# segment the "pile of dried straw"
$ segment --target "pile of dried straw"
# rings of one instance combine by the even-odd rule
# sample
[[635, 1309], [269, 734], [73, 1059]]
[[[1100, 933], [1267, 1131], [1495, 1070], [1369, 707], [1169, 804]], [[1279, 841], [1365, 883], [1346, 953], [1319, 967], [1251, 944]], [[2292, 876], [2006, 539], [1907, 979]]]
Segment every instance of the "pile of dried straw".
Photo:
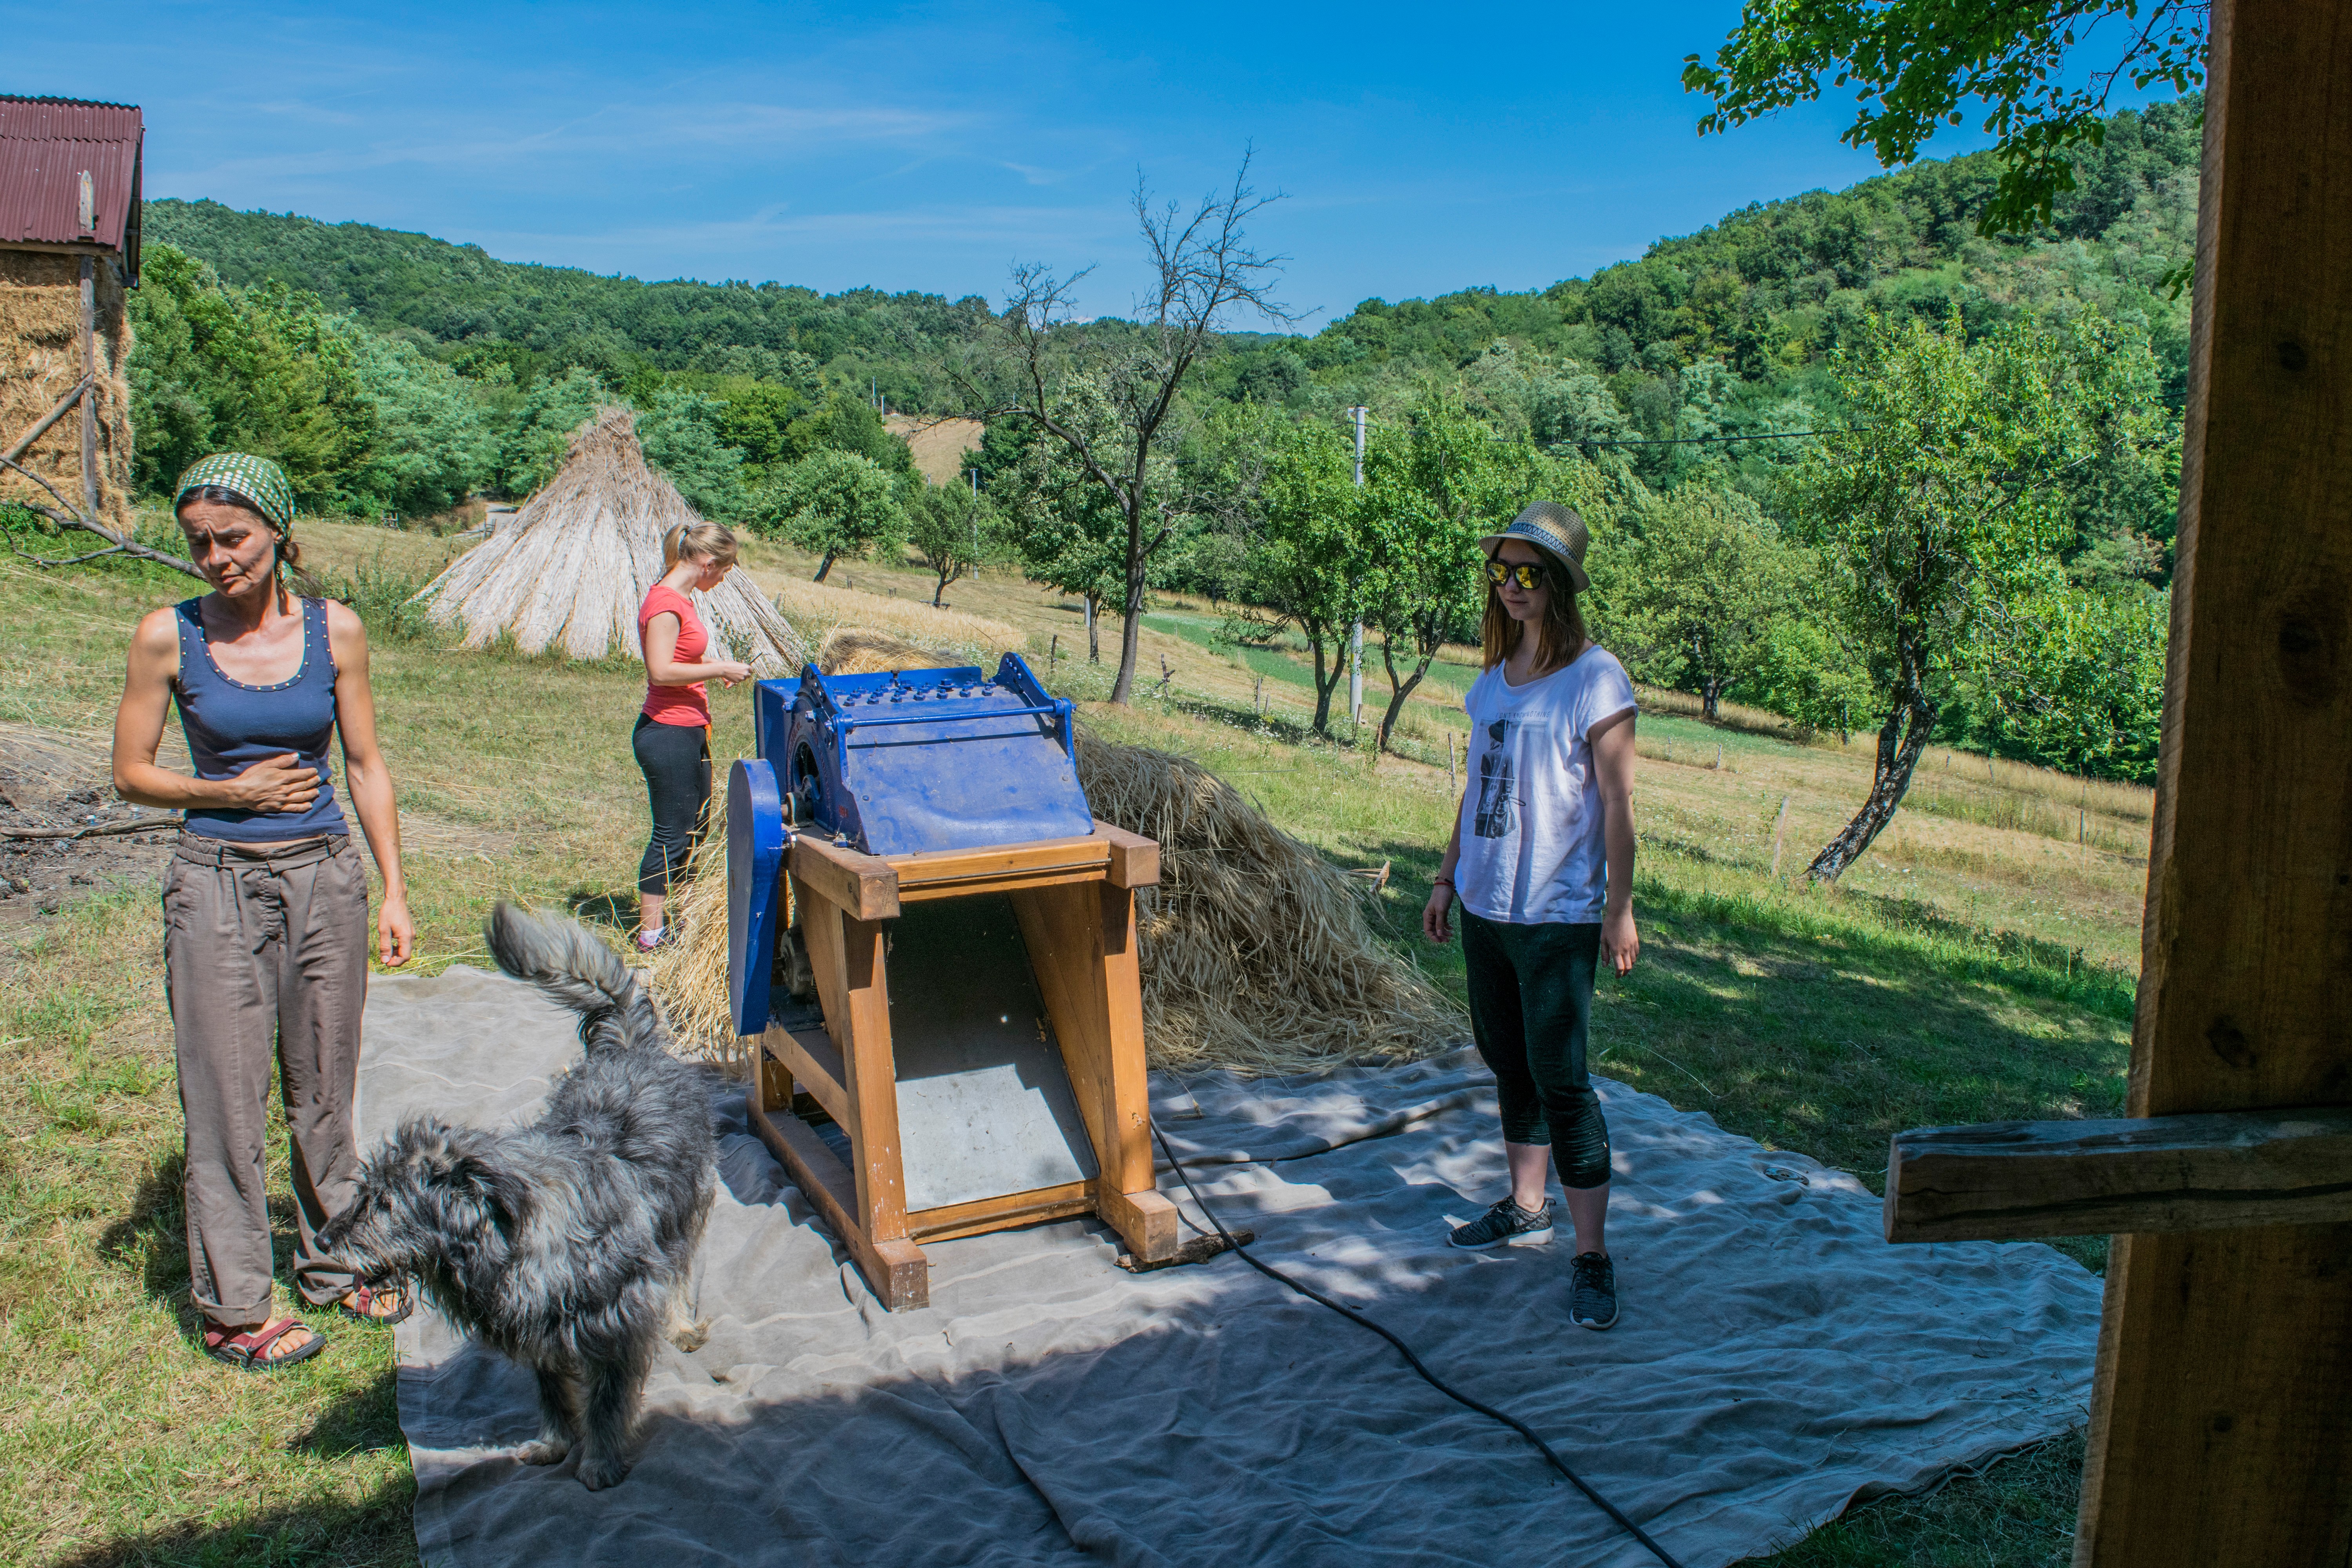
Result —
[[[79, 261], [75, 256], [19, 250], [0, 250], [0, 450], [5, 450], [50, 411], [81, 380]], [[126, 528], [131, 521], [127, 495], [131, 444], [129, 394], [123, 369], [131, 343], [124, 290], [104, 261], [95, 268], [94, 308], [99, 502], [101, 521]], [[18, 460], [25, 468], [45, 479], [77, 509], [82, 504], [79, 409], [58, 420]], [[47, 492], [15, 474], [0, 469], [0, 499], [55, 506]]]
[[[434, 619], [445, 625], [464, 623], [467, 647], [483, 647], [509, 633], [520, 651], [536, 654], [555, 646], [570, 657], [587, 659], [640, 653], [635, 615], [644, 595], [663, 573], [663, 538], [673, 526], [699, 520], [669, 480], [646, 465], [629, 408], [607, 406], [572, 434], [567, 458], [552, 479], [490, 538], [460, 557], [416, 596]], [[799, 634], [739, 569], [709, 595], [694, 595], [699, 615], [714, 637], [764, 677], [795, 674], [808, 657]]]
[[[1138, 900], [1146, 1037], [1153, 1067], [1223, 1066], [1250, 1072], [1284, 1073], [1420, 1057], [1463, 1042], [1466, 1021], [1409, 963], [1379, 942], [1367, 924], [1362, 884], [1271, 824], [1233, 787], [1184, 757], [1099, 741], [1080, 731], [1079, 779], [1096, 816], [1160, 842], [1163, 880]], [[735, 1047], [727, 1017], [724, 827], [715, 827], [672, 896], [668, 917], [679, 929], [679, 944], [658, 956], [653, 978], [682, 1044], [725, 1059]], [[827, 672], [939, 665], [941, 657], [874, 631], [839, 630], [827, 639], [819, 660]]]

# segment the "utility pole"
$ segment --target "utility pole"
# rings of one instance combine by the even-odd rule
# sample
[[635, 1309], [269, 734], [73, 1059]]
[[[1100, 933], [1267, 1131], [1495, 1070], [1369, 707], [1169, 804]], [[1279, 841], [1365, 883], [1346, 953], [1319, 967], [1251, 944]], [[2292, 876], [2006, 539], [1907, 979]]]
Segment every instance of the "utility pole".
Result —
[[[1349, 712], [1351, 723], [1360, 723], [1363, 684], [1363, 624], [1360, 616], [1352, 625], [1349, 644]], [[1354, 441], [1354, 484], [1360, 490], [1364, 482], [1363, 470], [1368, 408], [1359, 405], [1347, 410], [1353, 421]]]

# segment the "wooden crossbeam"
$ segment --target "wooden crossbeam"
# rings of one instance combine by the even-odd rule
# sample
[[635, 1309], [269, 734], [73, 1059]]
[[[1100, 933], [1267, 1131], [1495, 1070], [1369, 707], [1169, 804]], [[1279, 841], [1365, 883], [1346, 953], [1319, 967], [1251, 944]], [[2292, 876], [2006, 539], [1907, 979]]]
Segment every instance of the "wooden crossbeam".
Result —
[[2216, 1113], [2102, 1121], [2022, 1121], [1908, 1131], [1894, 1138], [1885, 1200], [1885, 1232], [1890, 1242], [1922, 1242], [2121, 1233], [2147, 1234], [2253, 1226], [2352, 1221], [2352, 1109], [2327, 1107], [2300, 1111]]

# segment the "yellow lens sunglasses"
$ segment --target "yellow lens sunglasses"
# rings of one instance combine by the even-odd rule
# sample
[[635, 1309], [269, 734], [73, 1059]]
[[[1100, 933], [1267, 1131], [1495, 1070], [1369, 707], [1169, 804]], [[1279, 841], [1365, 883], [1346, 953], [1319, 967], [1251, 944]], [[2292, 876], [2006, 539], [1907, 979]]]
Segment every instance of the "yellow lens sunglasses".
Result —
[[1490, 583], [1499, 587], [1507, 582], [1515, 580], [1522, 590], [1531, 591], [1544, 585], [1544, 574], [1540, 566], [1533, 563], [1507, 563], [1497, 559], [1488, 559], [1486, 563], [1486, 573]]

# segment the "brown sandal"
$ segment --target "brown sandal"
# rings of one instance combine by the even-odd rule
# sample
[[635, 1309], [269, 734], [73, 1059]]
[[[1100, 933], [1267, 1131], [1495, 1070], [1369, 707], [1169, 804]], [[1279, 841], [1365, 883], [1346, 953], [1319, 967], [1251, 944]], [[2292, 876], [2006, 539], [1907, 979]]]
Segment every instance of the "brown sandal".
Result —
[[[414, 1310], [414, 1295], [404, 1288], [396, 1287], [383, 1289], [363, 1286], [348, 1292], [337, 1303], [337, 1310], [346, 1317], [366, 1322], [389, 1326], [405, 1321]], [[394, 1310], [379, 1312], [376, 1309], [381, 1302], [397, 1297], [399, 1304]]]
[[[325, 1340], [308, 1325], [291, 1317], [270, 1321], [257, 1328], [233, 1334], [211, 1325], [204, 1330], [203, 1341], [207, 1355], [244, 1371], [267, 1373], [307, 1360], [325, 1349]], [[280, 1354], [269, 1354], [271, 1347], [290, 1331], [299, 1328], [310, 1334], [310, 1342]]]

